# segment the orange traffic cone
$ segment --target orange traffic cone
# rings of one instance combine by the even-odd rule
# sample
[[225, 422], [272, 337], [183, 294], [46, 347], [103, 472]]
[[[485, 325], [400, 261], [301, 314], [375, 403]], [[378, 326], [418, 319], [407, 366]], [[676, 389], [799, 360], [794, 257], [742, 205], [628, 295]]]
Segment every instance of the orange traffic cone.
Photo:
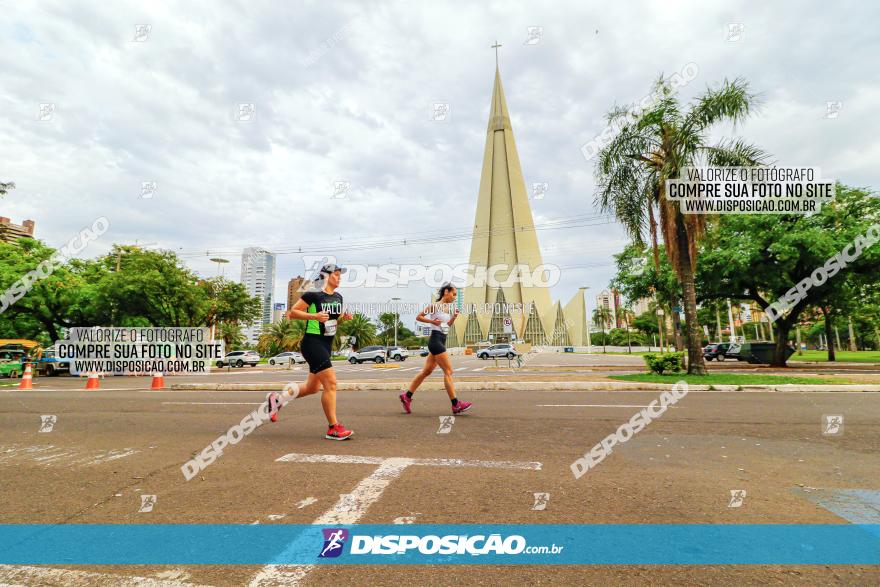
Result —
[[19, 387], [20, 390], [26, 390], [33, 389], [32, 378], [32, 368], [30, 363], [27, 363]]
[[161, 390], [165, 388], [164, 380], [163, 376], [161, 372], [155, 372], [152, 379], [151, 390]]
[[99, 389], [100, 385], [99, 381], [99, 377], [97, 373], [89, 373], [86, 387], [84, 388], [87, 390]]

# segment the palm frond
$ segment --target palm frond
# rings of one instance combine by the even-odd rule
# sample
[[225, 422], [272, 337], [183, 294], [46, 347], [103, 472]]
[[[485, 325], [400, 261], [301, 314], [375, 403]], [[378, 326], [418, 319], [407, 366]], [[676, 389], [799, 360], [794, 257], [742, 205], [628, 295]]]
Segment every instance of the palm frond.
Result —
[[708, 88], [706, 93], [698, 99], [685, 118], [685, 126], [699, 132], [718, 122], [725, 121], [731, 122], [735, 125], [741, 122], [758, 107], [759, 101], [757, 95], [749, 93], [748, 84], [743, 78], [737, 78], [732, 81], [725, 79], [721, 86], [716, 89]]

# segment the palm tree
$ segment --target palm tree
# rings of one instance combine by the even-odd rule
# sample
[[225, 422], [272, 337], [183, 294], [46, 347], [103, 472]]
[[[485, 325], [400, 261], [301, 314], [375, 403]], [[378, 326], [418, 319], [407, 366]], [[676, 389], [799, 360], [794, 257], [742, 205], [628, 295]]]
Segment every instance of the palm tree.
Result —
[[708, 130], [719, 122], [742, 122], [758, 104], [744, 80], [724, 81], [720, 88], [708, 90], [685, 111], [675, 95], [669, 82], [661, 77], [655, 84], [655, 103], [631, 119], [627, 108], [616, 108], [608, 114], [609, 121], [621, 126], [619, 134], [599, 153], [597, 164], [597, 202], [603, 212], [612, 212], [636, 244], [643, 244], [646, 225], [651, 235], [655, 268], [660, 268], [655, 207], [658, 211], [665, 249], [682, 286], [687, 338], [689, 374], [705, 374], [706, 370], [701, 348], [700, 328], [697, 317], [694, 275], [697, 258], [697, 245], [705, 229], [706, 215], [682, 214], [677, 203], [666, 200], [666, 180], [679, 178], [682, 169], [691, 166], [751, 166], [764, 163], [767, 157], [763, 151], [738, 139], [709, 144]]
[[627, 339], [628, 353], [632, 353], [631, 346], [630, 327], [631, 321], [635, 319], [635, 315], [631, 309], [625, 307], [620, 309], [620, 315], [625, 325], [627, 335]]
[[224, 341], [225, 348], [227, 352], [234, 350], [243, 346], [246, 342], [246, 338], [241, 327], [236, 322], [220, 322], [217, 332], [218, 336]]
[[598, 306], [593, 313], [593, 319], [594, 323], [601, 325], [603, 336], [602, 338], [603, 342], [603, 353], [606, 353], [605, 343], [606, 345], [606, 326], [611, 320], [611, 314], [609, 309], [603, 306]]
[[[340, 334], [347, 336], [352, 336], [356, 338], [355, 348], [361, 348], [369, 345], [373, 343], [376, 336], [376, 327], [365, 314], [354, 313], [351, 320], [343, 322], [339, 325]], [[340, 337], [336, 337], [338, 342]]]
[[264, 329], [257, 343], [257, 350], [265, 356], [272, 356], [280, 352], [298, 350], [302, 338], [305, 330], [305, 321], [284, 319], [269, 325], [269, 327]]

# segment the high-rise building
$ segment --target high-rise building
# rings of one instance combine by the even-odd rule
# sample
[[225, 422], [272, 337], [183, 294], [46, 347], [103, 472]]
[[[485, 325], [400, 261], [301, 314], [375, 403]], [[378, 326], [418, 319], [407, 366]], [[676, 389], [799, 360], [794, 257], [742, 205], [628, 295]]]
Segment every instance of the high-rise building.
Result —
[[272, 323], [278, 323], [282, 321], [286, 313], [286, 305], [283, 303], [273, 303], [273, 310]]
[[256, 247], [248, 247], [243, 250], [241, 269], [241, 282], [246, 288], [250, 295], [258, 297], [261, 303], [261, 318], [253, 324], [244, 326], [244, 333], [250, 343], [255, 344], [258, 340], [264, 326], [272, 323], [275, 271], [275, 255], [267, 250]]
[[6, 217], [0, 217], [0, 240], [7, 242], [13, 242], [20, 238], [34, 237], [35, 222], [32, 220], [24, 220], [21, 225], [13, 224], [10, 218]]
[[[607, 321], [604, 326], [604, 328], [614, 328], [619, 327], [618, 313], [619, 301], [619, 295], [616, 291], [610, 290], [603, 290], [596, 298], [597, 308], [602, 308], [607, 310]], [[597, 324], [598, 328], [603, 328], [603, 325]]]
[[297, 276], [289, 280], [287, 291], [287, 308], [292, 309], [294, 304], [301, 298], [303, 293], [310, 287], [311, 281], [306, 279], [302, 276]]

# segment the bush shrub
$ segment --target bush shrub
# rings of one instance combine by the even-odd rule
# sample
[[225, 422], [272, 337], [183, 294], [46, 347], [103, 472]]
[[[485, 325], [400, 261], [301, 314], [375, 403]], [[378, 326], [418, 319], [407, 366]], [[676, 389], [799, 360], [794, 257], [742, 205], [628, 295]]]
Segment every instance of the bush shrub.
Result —
[[671, 353], [647, 353], [642, 356], [650, 371], [662, 375], [666, 372], [675, 373], [684, 370], [684, 352], [673, 352]]

